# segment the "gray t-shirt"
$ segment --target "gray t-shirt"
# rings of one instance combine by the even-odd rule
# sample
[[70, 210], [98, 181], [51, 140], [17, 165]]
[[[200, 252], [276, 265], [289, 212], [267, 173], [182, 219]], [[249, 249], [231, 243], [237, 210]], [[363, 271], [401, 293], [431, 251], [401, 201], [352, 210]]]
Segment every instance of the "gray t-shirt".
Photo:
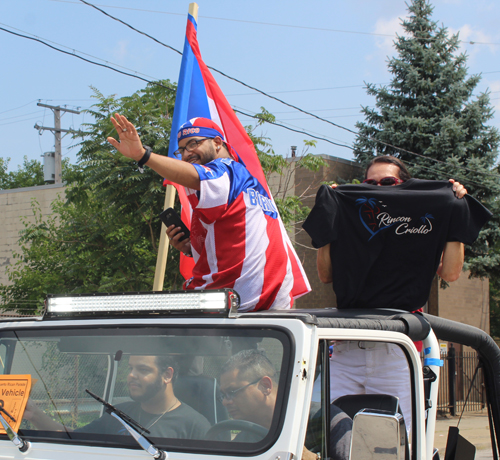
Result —
[[[116, 405], [117, 409], [121, 410], [141, 425], [150, 431], [150, 434], [144, 433], [147, 437], [169, 438], [182, 439], [204, 439], [206, 433], [210, 427], [208, 420], [202, 415], [183, 402], [179, 407], [160, 416], [160, 414], [151, 414], [143, 410], [138, 402], [127, 402], [122, 404]], [[128, 433], [121, 423], [107, 413], [105, 413], [102, 417], [83, 427], [77, 429], [76, 432], [86, 433], [107, 434], [128, 435]]]

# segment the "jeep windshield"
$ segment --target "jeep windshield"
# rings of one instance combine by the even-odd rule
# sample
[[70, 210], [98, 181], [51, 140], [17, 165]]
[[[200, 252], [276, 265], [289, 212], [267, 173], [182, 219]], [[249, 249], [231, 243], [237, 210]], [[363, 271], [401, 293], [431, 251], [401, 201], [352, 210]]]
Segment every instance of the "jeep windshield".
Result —
[[[160, 327], [138, 326], [77, 328], [61, 325], [48, 328], [1, 330], [0, 335], [0, 373], [14, 377], [30, 375], [32, 382], [31, 392], [18, 433], [27, 440], [140, 449], [138, 445], [119, 422], [106, 412], [105, 407], [86, 392], [90, 391], [126, 414], [140, 426], [137, 430], [164, 451], [239, 452], [245, 455], [262, 451], [276, 440], [280, 432], [283, 419], [285, 395], [291, 376], [292, 341], [281, 329], [249, 327], [242, 328], [171, 326]], [[256, 390], [262, 393], [262, 407], [245, 408], [246, 396]], [[274, 404], [268, 405], [272, 395]]]

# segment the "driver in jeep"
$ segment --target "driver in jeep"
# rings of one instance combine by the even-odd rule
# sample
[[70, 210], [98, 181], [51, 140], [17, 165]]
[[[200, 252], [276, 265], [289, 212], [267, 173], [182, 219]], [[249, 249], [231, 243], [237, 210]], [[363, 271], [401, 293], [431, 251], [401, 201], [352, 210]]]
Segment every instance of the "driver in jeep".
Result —
[[[240, 426], [236, 425], [227, 429], [241, 429], [240, 433], [234, 438], [232, 442], [256, 442], [264, 438], [270, 429], [273, 418], [278, 388], [278, 381], [275, 368], [262, 351], [254, 349], [241, 351], [230, 358], [224, 365], [221, 371], [220, 380], [221, 399], [229, 414], [233, 420], [247, 421]], [[348, 460], [351, 436], [352, 420], [333, 404], [331, 410], [330, 437], [330, 457], [335, 460]], [[304, 447], [301, 459], [308, 460], [316, 460], [319, 456]]]

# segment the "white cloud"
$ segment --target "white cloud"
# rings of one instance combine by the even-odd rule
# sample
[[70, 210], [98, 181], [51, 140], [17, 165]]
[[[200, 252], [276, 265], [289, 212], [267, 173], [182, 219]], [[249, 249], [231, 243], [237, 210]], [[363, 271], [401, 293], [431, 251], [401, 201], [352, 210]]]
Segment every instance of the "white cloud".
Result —
[[129, 54], [129, 52], [128, 48], [129, 42], [127, 41], [118, 41], [116, 45], [112, 51], [114, 59], [119, 61], [121, 62], [125, 61]]
[[489, 89], [492, 94], [490, 94], [491, 102], [495, 109], [495, 112], [499, 113], [500, 109], [500, 80], [496, 80], [489, 83]]
[[400, 17], [394, 17], [391, 19], [384, 19], [382, 18], [376, 21], [374, 33], [378, 34], [391, 35], [386, 37], [378, 37], [376, 41], [377, 47], [383, 51], [386, 55], [390, 55], [394, 54], [394, 42], [396, 38], [396, 34], [403, 35], [404, 31], [402, 25], [401, 26], [402, 20]]
[[490, 103], [494, 110], [496, 115], [488, 124], [495, 126], [500, 128], [500, 120], [498, 116], [500, 113], [500, 80], [495, 80], [486, 82], [486, 86], [490, 93]]
[[[401, 26], [402, 20], [400, 16], [395, 16], [390, 19], [380, 18], [376, 21], [373, 33], [379, 34], [388, 36], [377, 36], [374, 41], [374, 46], [370, 54], [365, 55], [365, 61], [370, 63], [370, 70], [363, 75], [363, 78], [370, 80], [373, 71], [376, 75], [381, 71], [387, 72], [387, 59], [397, 55], [394, 45], [397, 35], [404, 35], [404, 28]], [[374, 70], [373, 66], [379, 68]]]
[[[489, 88], [491, 92], [500, 92], [500, 80], [496, 80], [489, 83]], [[498, 97], [500, 98], [500, 94]]]
[[463, 52], [466, 51], [471, 56], [478, 54], [486, 48], [488, 49], [490, 53], [495, 54], [498, 49], [498, 45], [486, 45], [482, 43], [491, 43], [498, 42], [498, 38], [494, 38], [480, 30], [476, 30], [468, 24], [464, 24], [460, 29], [456, 29], [449, 27], [448, 29], [450, 36], [453, 34], [459, 33], [459, 39], [461, 40], [459, 52]]

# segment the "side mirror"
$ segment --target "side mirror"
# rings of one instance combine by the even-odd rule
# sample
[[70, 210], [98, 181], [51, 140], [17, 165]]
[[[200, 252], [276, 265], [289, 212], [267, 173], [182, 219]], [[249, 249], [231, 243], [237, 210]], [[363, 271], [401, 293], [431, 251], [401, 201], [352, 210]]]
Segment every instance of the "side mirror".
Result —
[[408, 449], [404, 419], [401, 414], [381, 410], [363, 409], [354, 416], [353, 423], [350, 456], [350, 460], [405, 460], [406, 454]]

